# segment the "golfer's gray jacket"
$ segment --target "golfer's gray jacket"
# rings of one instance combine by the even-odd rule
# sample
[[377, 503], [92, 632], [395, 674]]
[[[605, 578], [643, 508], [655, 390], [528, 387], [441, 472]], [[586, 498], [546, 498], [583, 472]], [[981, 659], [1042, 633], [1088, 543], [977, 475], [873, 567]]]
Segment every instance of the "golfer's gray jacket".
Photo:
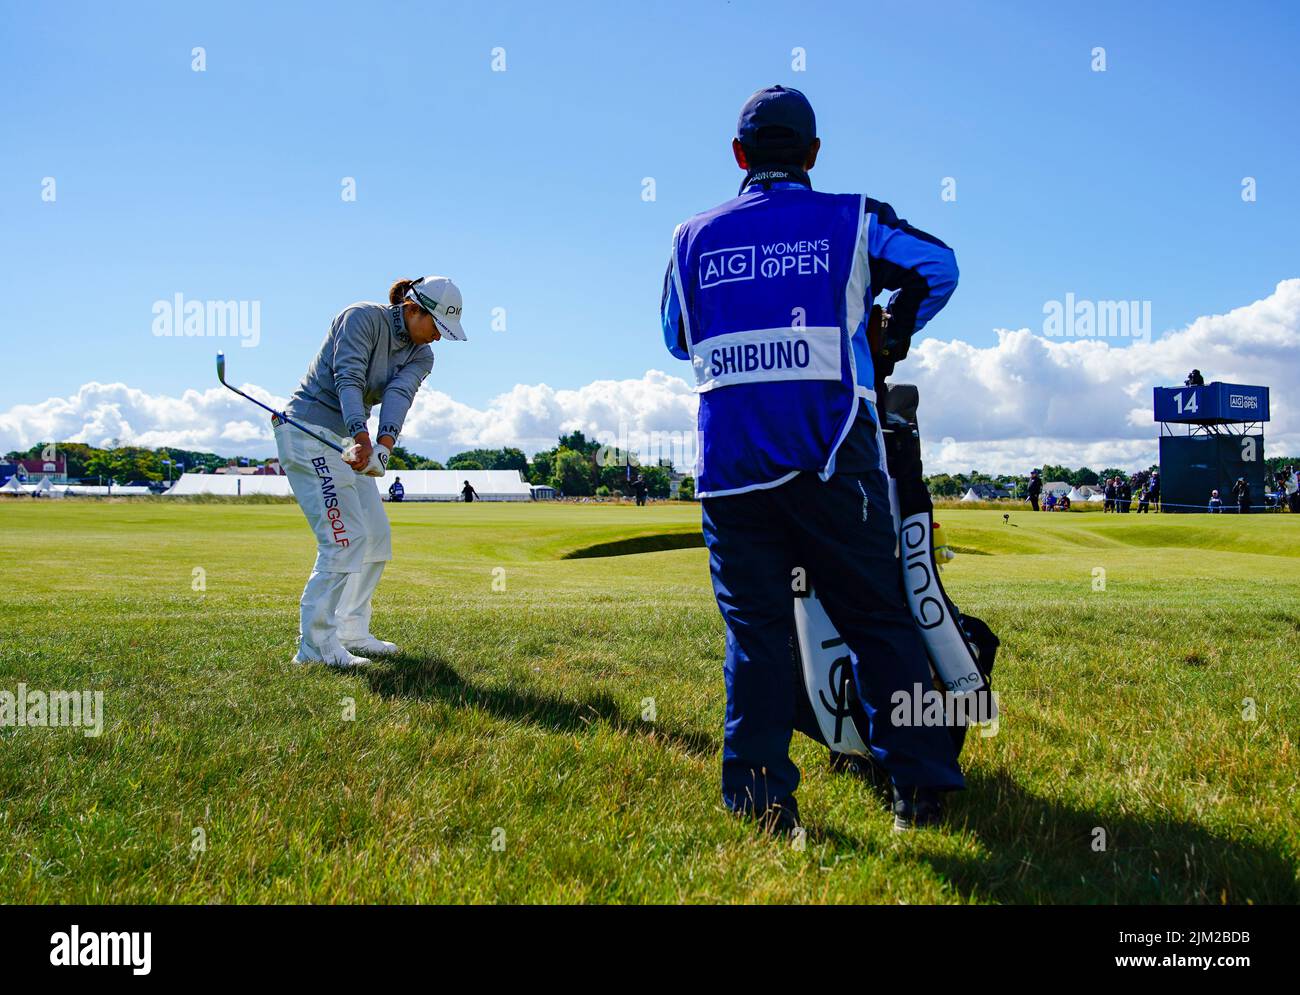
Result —
[[404, 325], [401, 306], [359, 303], [350, 306], [335, 317], [319, 352], [289, 402], [285, 413], [299, 420], [324, 427], [343, 436], [354, 436], [366, 429], [373, 404], [381, 404], [378, 432], [375, 437], [386, 435], [398, 437], [415, 394], [433, 366], [434, 358], [430, 346], [413, 344]]

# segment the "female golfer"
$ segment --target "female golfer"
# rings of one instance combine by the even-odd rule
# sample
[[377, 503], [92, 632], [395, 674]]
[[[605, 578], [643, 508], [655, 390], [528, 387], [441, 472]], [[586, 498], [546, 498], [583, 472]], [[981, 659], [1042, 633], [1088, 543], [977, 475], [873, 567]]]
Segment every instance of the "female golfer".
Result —
[[[320, 662], [344, 668], [370, 662], [368, 656], [395, 653], [398, 647], [370, 633], [371, 598], [391, 553], [390, 527], [373, 478], [382, 476], [413, 399], [435, 361], [429, 343], [443, 339], [466, 340], [461, 324], [462, 297], [458, 288], [446, 277], [431, 276], [416, 280], [398, 280], [389, 291], [389, 305], [358, 302], [336, 315], [320, 350], [284, 413], [346, 448], [342, 455], [281, 419], [272, 418], [279, 457], [294, 494], [318, 541], [318, 554], [300, 601], [300, 634], [295, 663]], [[377, 439], [373, 444], [366, 425], [374, 404], [380, 405]]]

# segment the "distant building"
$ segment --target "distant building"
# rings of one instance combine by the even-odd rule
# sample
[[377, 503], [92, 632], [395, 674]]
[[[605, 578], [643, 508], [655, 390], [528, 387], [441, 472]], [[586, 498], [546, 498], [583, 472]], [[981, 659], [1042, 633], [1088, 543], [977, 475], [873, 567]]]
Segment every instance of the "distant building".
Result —
[[66, 457], [57, 454], [53, 459], [31, 458], [15, 460], [18, 468], [17, 475], [21, 481], [37, 482], [42, 476], [48, 476], [53, 484], [67, 484]]
[[1072, 485], [1064, 481], [1049, 481], [1043, 483], [1043, 493], [1044, 497], [1048, 493], [1056, 493], [1058, 496], [1070, 493]]
[[992, 484], [982, 483], [980, 484], [973, 484], [968, 488], [967, 495], [974, 494], [973, 500], [997, 500], [1011, 497], [1010, 492], [1005, 488]]

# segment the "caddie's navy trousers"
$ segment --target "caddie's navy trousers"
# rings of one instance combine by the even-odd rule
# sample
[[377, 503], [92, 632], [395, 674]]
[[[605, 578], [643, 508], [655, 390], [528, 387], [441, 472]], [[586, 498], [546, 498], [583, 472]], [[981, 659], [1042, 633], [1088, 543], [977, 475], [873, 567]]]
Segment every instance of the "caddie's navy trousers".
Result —
[[703, 500], [703, 525], [714, 589], [727, 632], [724, 671], [727, 697], [722, 774], [722, 799], [733, 811], [762, 810], [795, 794], [800, 773], [787, 754], [796, 720], [800, 676], [792, 662], [793, 604], [800, 567], [849, 648], [856, 689], [870, 719], [870, 747], [900, 789], [922, 787], [949, 790], [965, 787], [948, 728], [896, 726], [890, 722], [891, 696], [897, 691], [933, 687], [925, 649], [907, 607], [901, 584], [895, 533], [883, 469], [837, 474], [824, 483], [815, 473], [804, 473], [777, 487]]

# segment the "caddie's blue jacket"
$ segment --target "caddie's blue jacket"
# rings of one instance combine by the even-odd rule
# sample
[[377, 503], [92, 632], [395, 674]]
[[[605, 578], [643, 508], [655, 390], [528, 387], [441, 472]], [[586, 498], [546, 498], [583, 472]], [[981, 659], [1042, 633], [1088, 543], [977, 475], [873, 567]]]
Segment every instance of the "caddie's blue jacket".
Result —
[[[738, 196], [681, 224], [676, 230], [660, 308], [666, 345], [673, 356], [692, 361], [700, 400], [696, 494], [702, 498], [726, 496], [781, 485], [802, 472], [816, 472], [828, 480], [837, 470], [837, 456], [858, 428], [876, 432], [874, 373], [865, 327], [872, 301], [882, 290], [899, 290], [891, 306], [891, 331], [903, 330], [903, 348], [892, 351], [895, 360], [906, 354], [906, 337], [920, 330], [943, 307], [957, 286], [958, 272], [954, 254], [943, 242], [906, 224], [889, 205], [861, 195], [817, 193], [800, 182], [766, 182], [757, 177]], [[871, 421], [858, 418], [864, 402]]]

